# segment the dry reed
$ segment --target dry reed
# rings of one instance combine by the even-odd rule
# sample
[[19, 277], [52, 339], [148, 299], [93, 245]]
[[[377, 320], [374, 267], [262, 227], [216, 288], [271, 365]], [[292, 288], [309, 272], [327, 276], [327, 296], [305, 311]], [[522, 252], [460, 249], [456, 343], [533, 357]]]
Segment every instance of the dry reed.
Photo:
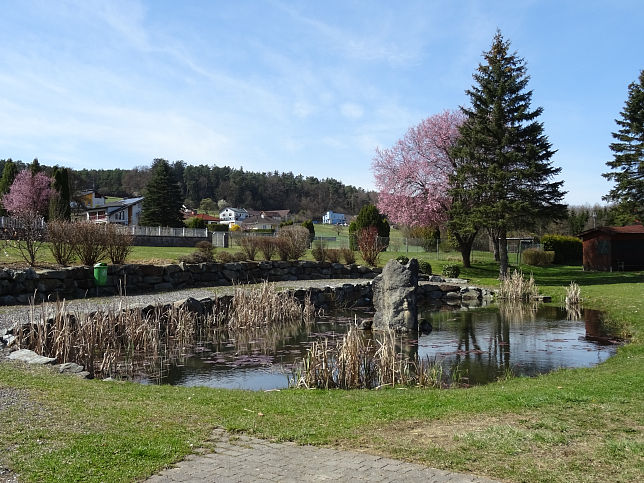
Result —
[[499, 294], [499, 298], [509, 302], [527, 302], [538, 295], [538, 289], [536, 285], [532, 273], [528, 279], [524, 277], [522, 272], [516, 270], [508, 277], [500, 281]]
[[[356, 327], [352, 327], [339, 344], [334, 347], [330, 345], [328, 339], [314, 342], [301, 362], [294, 371], [290, 381], [290, 387], [309, 388], [369, 389], [387, 386], [411, 385], [440, 388], [448, 386], [448, 376], [445, 372], [441, 363], [435, 361], [412, 359], [396, 350], [396, 336], [394, 331], [385, 331], [376, 339], [377, 347]], [[459, 384], [460, 378], [457, 371], [452, 379], [453, 384]]]
[[277, 290], [275, 285], [265, 281], [258, 288], [251, 288], [239, 286], [235, 288], [228, 322], [228, 328], [234, 330], [247, 329], [288, 324], [295, 322], [303, 322], [308, 323], [313, 320], [315, 310], [313, 305], [308, 298], [301, 304], [293, 294]]

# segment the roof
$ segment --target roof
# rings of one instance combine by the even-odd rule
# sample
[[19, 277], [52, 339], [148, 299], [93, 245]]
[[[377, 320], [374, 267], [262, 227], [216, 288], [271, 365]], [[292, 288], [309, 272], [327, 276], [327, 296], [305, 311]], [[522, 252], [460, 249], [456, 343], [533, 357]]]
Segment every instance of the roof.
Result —
[[202, 219], [205, 221], [220, 221], [220, 218], [207, 214], [202, 213], [200, 214], [196, 214], [192, 216], [196, 218]]
[[585, 237], [589, 237], [595, 234], [601, 233], [612, 234], [629, 234], [638, 235], [636, 234], [644, 235], [644, 225], [640, 224], [633, 224], [635, 225], [619, 226], [606, 226], [584, 231], [579, 236], [583, 238]]

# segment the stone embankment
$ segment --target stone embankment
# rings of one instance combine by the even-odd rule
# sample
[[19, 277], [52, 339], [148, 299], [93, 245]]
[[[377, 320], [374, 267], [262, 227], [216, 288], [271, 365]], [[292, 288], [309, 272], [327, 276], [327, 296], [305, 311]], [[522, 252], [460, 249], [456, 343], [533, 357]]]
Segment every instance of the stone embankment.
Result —
[[330, 279], [373, 279], [381, 270], [355, 265], [344, 265], [337, 263], [302, 261], [289, 262], [283, 261], [266, 261], [251, 262], [150, 265], [136, 264], [107, 266], [107, 284], [97, 288], [93, 267], [71, 267], [52, 270], [35, 270], [31, 268], [22, 270], [4, 269], [0, 270], [0, 305], [28, 304], [32, 298], [38, 302], [46, 300], [87, 298], [96, 295], [106, 296], [124, 293], [132, 294], [178, 290], [191, 287], [228, 286], [235, 284], [255, 283], [263, 281], [288, 281]]

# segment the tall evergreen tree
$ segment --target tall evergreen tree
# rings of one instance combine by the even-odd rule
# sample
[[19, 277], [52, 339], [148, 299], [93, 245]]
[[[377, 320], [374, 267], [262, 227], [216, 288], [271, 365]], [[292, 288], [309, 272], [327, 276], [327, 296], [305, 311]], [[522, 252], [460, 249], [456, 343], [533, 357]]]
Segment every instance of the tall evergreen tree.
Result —
[[39, 162], [38, 158], [34, 158], [34, 160], [33, 161], [29, 167], [32, 175], [35, 175], [43, 170]]
[[453, 187], [451, 192], [454, 199], [479, 200], [465, 211], [457, 202], [450, 214], [452, 221], [462, 229], [468, 225], [492, 229], [499, 236], [499, 277], [504, 278], [508, 271], [507, 234], [510, 229], [530, 227], [544, 219], [555, 219], [565, 216], [565, 205], [559, 204], [563, 196], [562, 181], [555, 182], [550, 179], [561, 171], [551, 165], [550, 159], [555, 152], [544, 133], [543, 124], [537, 121], [543, 108], [530, 109], [532, 91], [526, 89], [529, 79], [524, 60], [509, 51], [510, 43], [497, 31], [490, 50], [483, 54], [484, 60], [473, 75], [476, 84], [466, 91], [472, 106], [462, 109], [467, 118], [460, 129], [460, 135], [453, 154], [468, 162], [460, 163], [450, 183]]
[[[9, 192], [10, 188], [14, 181], [18, 173], [18, 167], [10, 157], [5, 163], [2, 172], [2, 176], [0, 180], [0, 200], [1, 200], [4, 195]], [[0, 215], [4, 216], [8, 213], [4, 208], [0, 202]]]
[[71, 198], [71, 193], [68, 169], [63, 167], [54, 166], [52, 174], [52, 188], [56, 191], [50, 200], [49, 213], [49, 220], [70, 220], [71, 216], [71, 208], [70, 204]]
[[614, 159], [606, 163], [613, 171], [602, 175], [608, 179], [615, 181], [615, 185], [604, 199], [617, 202], [640, 219], [640, 222], [644, 216], [644, 69], [640, 73], [638, 82], [631, 83], [628, 87], [628, 98], [621, 113], [621, 119], [614, 120], [621, 129], [611, 134], [616, 141], [609, 145], [614, 154]]
[[183, 226], [183, 219], [181, 214], [182, 200], [180, 189], [175, 179], [173, 178], [171, 168], [168, 162], [163, 159], [155, 159], [151, 169], [151, 178], [146, 187], [144, 195], [140, 224], [144, 226], [161, 226], [178, 227]]

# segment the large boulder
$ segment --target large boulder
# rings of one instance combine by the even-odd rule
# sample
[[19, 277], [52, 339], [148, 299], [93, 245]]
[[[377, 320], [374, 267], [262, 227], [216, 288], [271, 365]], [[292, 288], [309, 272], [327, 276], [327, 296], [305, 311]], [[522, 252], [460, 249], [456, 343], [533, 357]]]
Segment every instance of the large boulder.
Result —
[[419, 265], [417, 259], [411, 259], [407, 265], [402, 264], [393, 258], [386, 265], [380, 274], [373, 281], [373, 301], [375, 312], [372, 328], [376, 330], [392, 329], [401, 332], [418, 331], [418, 314], [416, 300], [416, 289], [418, 285], [418, 277]]

